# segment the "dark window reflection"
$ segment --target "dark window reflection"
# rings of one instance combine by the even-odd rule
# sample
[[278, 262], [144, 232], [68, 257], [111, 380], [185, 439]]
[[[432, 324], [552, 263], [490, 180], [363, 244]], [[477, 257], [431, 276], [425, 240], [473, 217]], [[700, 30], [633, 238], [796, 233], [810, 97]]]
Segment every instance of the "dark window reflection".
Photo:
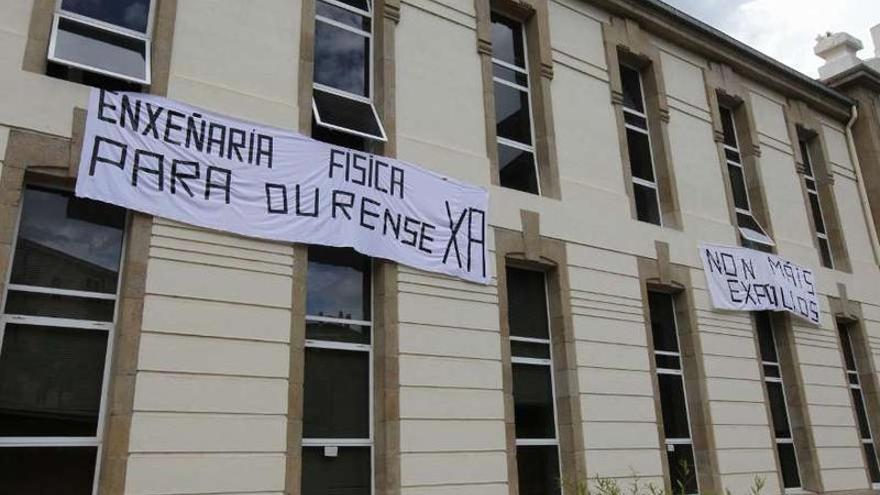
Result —
[[728, 170], [735, 207], [740, 209], [747, 210], [751, 209], [747, 193], [747, 188], [744, 175], [742, 168], [737, 166], [728, 164]]
[[369, 32], [370, 30], [370, 18], [365, 16], [323, 1], [318, 0], [316, 3], [316, 15], [328, 18], [354, 28]]
[[115, 300], [84, 298], [28, 292], [8, 291], [4, 313], [9, 314], [54, 317], [111, 322], [114, 316]]
[[308, 254], [307, 297], [307, 315], [360, 320], [369, 320], [371, 316], [370, 307], [370, 283], [371, 279], [370, 258], [363, 256], [351, 249], [316, 246], [310, 246]]
[[510, 267], [506, 267], [508, 304], [508, 318], [511, 336], [550, 339], [548, 323], [545, 275], [541, 272]]
[[864, 443], [863, 447], [870, 477], [872, 483], [880, 483], [880, 462], [878, 462], [878, 458], [872, 444]]
[[362, 96], [369, 96], [369, 56], [370, 38], [317, 20], [315, 28], [315, 45], [314, 82]]
[[690, 438], [689, 425], [686, 406], [686, 401], [682, 376], [662, 373], [658, 376], [665, 437], [668, 439], [685, 439]]
[[660, 351], [679, 352], [677, 337], [677, 332], [675, 322], [675, 310], [673, 296], [669, 294], [654, 292], [649, 292], [649, 308], [653, 340], [653, 346], [655, 351]]
[[95, 436], [101, 396], [107, 338], [107, 332], [80, 329], [25, 325], [7, 324], [0, 354], [0, 436]]
[[92, 27], [82, 23], [63, 18], [59, 22], [55, 46], [54, 57], [64, 61], [84, 65], [90, 68], [102, 70], [123, 75], [140, 80], [145, 80], [147, 71], [146, 62], [146, 42], [142, 40], [117, 34], [106, 30]]
[[331, 125], [363, 133], [380, 139], [382, 134], [379, 122], [371, 104], [315, 89], [313, 93], [313, 97], [317, 112], [316, 116], [324, 124]]
[[687, 444], [675, 444], [673, 450], [667, 452], [667, 456], [671, 480], [672, 492], [677, 494], [681, 493], [690, 494], [696, 494], [698, 489], [693, 449], [691, 445]]
[[628, 128], [626, 130], [629, 160], [633, 177], [639, 178], [649, 182], [654, 182], [654, 176], [650, 143], [648, 135], [644, 133]]
[[782, 383], [778, 382], [766, 382], [767, 390], [773, 422], [775, 438], [780, 438], [787, 439], [791, 438], [791, 434], [787, 412], [787, 406], [785, 400]]
[[734, 119], [733, 118], [733, 114], [731, 110], [725, 107], [720, 107], [719, 111], [721, 119], [723, 133], [724, 143], [729, 146], [738, 149], [738, 144], [736, 139]]
[[645, 112], [641, 86], [640, 73], [636, 70], [624, 65], [620, 65], [620, 72], [624, 102], [623, 103], [625, 107], [641, 113]]
[[533, 153], [499, 143], [498, 146], [498, 157], [500, 173], [500, 184], [504, 187], [534, 194], [538, 194], [538, 180], [535, 162]]
[[305, 350], [305, 373], [303, 392], [303, 438], [369, 438], [369, 354], [365, 352], [327, 349], [308, 347]]
[[790, 443], [781, 443], [777, 445], [777, 450], [782, 473], [784, 486], [786, 489], [791, 488], [797, 488], [801, 486], [801, 482], [799, 476], [798, 467], [794, 445]]
[[2, 447], [0, 451], [0, 492], [12, 495], [91, 495], [96, 463], [97, 447]]
[[301, 491], [302, 495], [371, 495], [371, 449], [367, 447], [339, 447], [336, 457], [326, 456], [324, 447], [303, 447]]
[[518, 446], [516, 450], [519, 491], [519, 495], [557, 495], [561, 493], [560, 470], [557, 446], [552, 445], [546, 446]]
[[514, 412], [516, 431], [516, 438], [555, 438], [555, 425], [551, 370], [549, 366], [513, 363], [513, 382]]
[[657, 196], [657, 192], [654, 188], [639, 184], [633, 184], [633, 188], [637, 214], [637, 220], [657, 225], [661, 225], [661, 215]]
[[148, 19], [150, 4], [149, 0], [62, 0], [61, 5], [62, 10], [81, 15], [129, 29], [143, 33], [147, 32]]
[[522, 24], [511, 19], [492, 13], [491, 17], [492, 27], [492, 57], [521, 68], [525, 68], [524, 39], [522, 32]]
[[504, 84], [496, 82], [494, 86], [496, 127], [498, 137], [506, 138], [524, 144], [531, 145], [532, 143], [529, 101], [528, 93]]
[[125, 217], [123, 209], [95, 201], [73, 197], [71, 193], [33, 187], [25, 189], [23, 208], [10, 283], [36, 286], [108, 293], [116, 292]]
[[767, 312], [754, 312], [755, 322], [759, 343], [761, 353], [762, 361], [776, 363], [778, 360], [772, 326], [769, 313]]

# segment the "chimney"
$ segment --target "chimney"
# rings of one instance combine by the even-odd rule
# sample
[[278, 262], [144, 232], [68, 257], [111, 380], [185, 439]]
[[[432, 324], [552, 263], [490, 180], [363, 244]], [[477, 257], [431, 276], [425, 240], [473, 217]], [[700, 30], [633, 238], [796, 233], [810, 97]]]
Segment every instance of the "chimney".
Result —
[[[813, 52], [826, 62], [818, 69], [820, 78], [827, 79], [862, 62], [856, 54], [863, 46], [860, 40], [845, 32], [829, 33], [825, 35], [819, 35]], [[880, 25], [871, 30], [875, 40], [880, 36]]]
[[880, 58], [880, 24], [877, 24], [870, 29], [874, 46], [875, 58]]

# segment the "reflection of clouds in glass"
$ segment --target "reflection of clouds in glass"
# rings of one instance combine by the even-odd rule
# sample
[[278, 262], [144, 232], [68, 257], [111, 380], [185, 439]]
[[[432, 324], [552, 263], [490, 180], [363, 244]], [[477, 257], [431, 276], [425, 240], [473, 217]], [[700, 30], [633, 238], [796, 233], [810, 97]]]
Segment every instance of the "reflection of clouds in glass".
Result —
[[369, 43], [369, 39], [365, 37], [322, 22], [316, 22], [315, 63], [315, 82], [356, 94], [366, 96], [368, 92], [367, 82]]
[[342, 317], [362, 320], [365, 316], [364, 311], [365, 296], [364, 289], [364, 274], [360, 271], [349, 267], [310, 262], [308, 267], [307, 284], [307, 314], [315, 316]]
[[40, 190], [28, 189], [25, 194], [24, 210], [19, 233], [20, 237], [116, 272], [119, 266], [122, 240], [122, 230], [120, 229], [68, 217], [68, 199], [65, 195]]
[[92, 18], [137, 31], [146, 33], [149, 8], [149, 0], [62, 0], [62, 6], [63, 10]]

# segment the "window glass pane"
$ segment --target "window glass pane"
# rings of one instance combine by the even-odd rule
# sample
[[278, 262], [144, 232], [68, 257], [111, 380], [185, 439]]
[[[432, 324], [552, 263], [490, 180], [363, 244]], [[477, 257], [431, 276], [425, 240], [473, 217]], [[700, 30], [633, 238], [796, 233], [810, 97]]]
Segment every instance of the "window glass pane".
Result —
[[102, 70], [139, 80], [145, 82], [147, 73], [146, 58], [146, 45], [145, 41], [91, 26], [65, 18], [60, 18], [58, 26], [53, 56], [60, 61], [78, 64], [94, 69]]
[[499, 143], [498, 146], [498, 155], [500, 175], [500, 185], [504, 187], [534, 194], [538, 194], [538, 180], [535, 162], [533, 153], [515, 148]]
[[528, 145], [532, 145], [529, 100], [526, 92], [495, 81], [494, 86], [496, 125], [497, 136]]
[[768, 312], [754, 312], [756, 330], [758, 338], [762, 361], [776, 363], [778, 360], [771, 320]]
[[880, 483], [880, 465], [878, 465], [878, 459], [873, 445], [865, 443], [863, 447], [870, 477], [872, 483]]
[[353, 150], [367, 152], [367, 139], [347, 132], [339, 131], [320, 125], [313, 119], [311, 130], [311, 137], [316, 140], [326, 143], [351, 149]]
[[720, 107], [719, 110], [724, 138], [724, 144], [732, 147], [738, 149], [738, 144], [736, 139], [735, 128], [732, 111], [728, 108], [724, 107]]
[[632, 175], [650, 182], [655, 182], [650, 144], [648, 135], [638, 131], [626, 128], [628, 152]]
[[150, 4], [149, 0], [62, 0], [61, 5], [62, 10], [81, 15], [143, 33], [147, 32], [148, 19]]
[[369, 66], [370, 38], [317, 20], [315, 26], [314, 82], [362, 96], [369, 96]]
[[677, 370], [681, 370], [680, 356], [665, 355], [661, 354], [656, 354], [655, 357], [656, 367], [660, 369]]
[[313, 93], [313, 99], [316, 109], [316, 118], [319, 124], [336, 126], [346, 130], [359, 132], [378, 140], [385, 140], [383, 133], [372, 104], [325, 92], [316, 89]]
[[[769, 246], [773, 246], [773, 241], [766, 233], [751, 214], [737, 212], [737, 219], [740, 232], [745, 238], [755, 243], [762, 244]], [[761, 248], [754, 248], [764, 250]]]
[[0, 480], [2, 480], [3, 493], [26, 495], [78, 495], [91, 494], [96, 464], [97, 447], [2, 447], [0, 451]]
[[306, 347], [305, 352], [305, 364], [303, 392], [303, 438], [369, 438], [369, 354], [365, 352]]
[[680, 375], [658, 374], [658, 379], [660, 391], [661, 407], [663, 417], [665, 438], [670, 439], [677, 439], [690, 438], [689, 426], [687, 414], [686, 403], [682, 378]]
[[624, 65], [620, 65], [620, 71], [623, 95], [624, 100], [623, 103], [625, 107], [635, 110], [641, 113], [645, 113], [644, 104], [641, 91], [641, 86], [640, 73], [636, 70]]
[[766, 384], [773, 422], [775, 438], [787, 439], [792, 437], [787, 414], [787, 406], [784, 395], [782, 383], [778, 382], [767, 382]]
[[849, 371], [857, 371], [854, 359], [854, 356], [849, 335], [849, 328], [843, 325], [840, 325], [839, 330], [839, 334], [845, 361], [846, 369]]
[[854, 372], [849, 372], [848, 370], [847, 375], [849, 384], [856, 385], [860, 385], [858, 374]]
[[816, 183], [813, 179], [807, 178], [805, 178], [805, 184], [808, 191], [813, 192], [817, 192], [817, 187]]
[[777, 444], [777, 450], [785, 488], [799, 488], [801, 485], [794, 445], [789, 442], [784, 444]]
[[513, 373], [513, 389], [516, 438], [555, 438], [555, 426], [553, 396], [550, 366], [519, 364], [514, 363], [512, 367]]
[[103, 331], [11, 324], [7, 324], [0, 354], [0, 436], [95, 436], [100, 403], [108, 333]]
[[561, 493], [560, 470], [557, 445], [550, 446], [517, 446], [517, 464], [519, 491], [519, 495], [556, 495]]
[[769, 365], [764, 365], [763, 370], [765, 378], [781, 378], [780, 366], [771, 364]]
[[638, 184], [633, 184], [634, 190], [634, 195], [636, 206], [638, 220], [650, 223], [657, 225], [661, 225], [661, 219], [656, 189]]
[[824, 219], [823, 220], [818, 194], [808, 194], [811, 209], [815, 227], [817, 232], [822, 233], [826, 232], [825, 228]]
[[669, 465], [672, 493], [679, 494], [683, 492], [686, 494], [696, 494], [698, 490], [695, 461], [692, 446], [688, 444], [674, 444], [672, 450], [667, 449], [667, 457]]
[[371, 0], [334, 0], [340, 3], [346, 4], [366, 12], [371, 12]]
[[871, 433], [866, 412], [866, 410], [861, 391], [860, 389], [850, 389], [858, 423], [860, 436], [863, 439], [871, 439]]
[[370, 23], [370, 18], [323, 1], [318, 0], [316, 3], [316, 15], [328, 18], [349, 26], [358, 29], [368, 32], [371, 30]]
[[637, 127], [641, 129], [647, 130], [647, 119], [645, 118], [629, 112], [624, 112], [624, 119], [626, 124], [632, 125]]
[[512, 356], [517, 357], [544, 359], [550, 359], [550, 348], [549, 344], [533, 343], [511, 340], [510, 343]]
[[325, 456], [324, 447], [303, 447], [301, 495], [371, 495], [371, 456], [369, 447], [338, 447], [337, 457]]
[[504, 67], [496, 63], [493, 63], [493, 76], [516, 84], [528, 88], [528, 76], [523, 72], [516, 71], [506, 67]]
[[741, 156], [739, 152], [728, 149], [724, 150], [725, 157], [727, 160], [732, 161], [736, 163], [741, 164]]
[[543, 273], [537, 271], [521, 269], [508, 266], [506, 270], [508, 305], [508, 319], [511, 336], [550, 339], [548, 322], [545, 277]]
[[827, 268], [833, 268], [833, 260], [829, 242], [826, 238], [818, 238], [820, 254], [823, 266]]
[[499, 15], [493, 12], [491, 15], [492, 29], [492, 57], [521, 68], [525, 68], [524, 45], [524, 40], [521, 23]]
[[648, 300], [653, 340], [653, 346], [655, 351], [666, 351], [677, 352], [679, 351], [675, 321], [675, 312], [673, 295], [658, 292], [648, 291]]
[[367, 326], [337, 323], [311, 321], [307, 321], [306, 326], [306, 339], [349, 343], [370, 344], [371, 338], [371, 328]]
[[74, 297], [26, 292], [10, 291], [7, 295], [5, 313], [10, 314], [55, 317], [111, 322], [114, 316], [115, 300], [110, 300]]
[[805, 170], [805, 175], [810, 177], [814, 177], [814, 174], [812, 166], [811, 159], [806, 140], [799, 140], [799, 144]]
[[741, 167], [728, 164], [728, 169], [730, 180], [732, 193], [734, 201], [735, 207], [745, 210], [751, 210], [747, 193], [747, 188], [743, 171]]
[[338, 248], [318, 246], [310, 246], [308, 252], [307, 289], [307, 315], [360, 320], [371, 320], [370, 303], [371, 297], [370, 290], [371, 275], [370, 258], [362, 255], [349, 248]]
[[28, 187], [24, 193], [23, 209], [11, 276], [11, 283], [47, 287], [107, 293], [116, 293], [125, 219], [125, 210], [92, 200], [75, 198], [69, 193], [32, 187]]

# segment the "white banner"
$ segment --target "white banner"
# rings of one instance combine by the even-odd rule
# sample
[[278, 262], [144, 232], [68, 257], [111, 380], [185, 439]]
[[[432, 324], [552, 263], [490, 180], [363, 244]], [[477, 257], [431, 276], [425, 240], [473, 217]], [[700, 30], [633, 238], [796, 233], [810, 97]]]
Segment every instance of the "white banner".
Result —
[[787, 311], [814, 323], [819, 324], [820, 313], [816, 290], [815, 276], [811, 270], [775, 255], [740, 247], [704, 244], [700, 244], [700, 252], [713, 306], [720, 309], [747, 311], [764, 310]]
[[405, 162], [326, 144], [292, 132], [228, 118], [160, 97], [137, 93], [113, 93], [95, 89], [91, 95], [75, 194], [199, 226], [273, 240], [353, 248], [366, 255], [389, 259], [420, 269], [447, 274], [475, 282], [488, 283], [486, 237], [488, 194], [484, 188], [466, 184]]

